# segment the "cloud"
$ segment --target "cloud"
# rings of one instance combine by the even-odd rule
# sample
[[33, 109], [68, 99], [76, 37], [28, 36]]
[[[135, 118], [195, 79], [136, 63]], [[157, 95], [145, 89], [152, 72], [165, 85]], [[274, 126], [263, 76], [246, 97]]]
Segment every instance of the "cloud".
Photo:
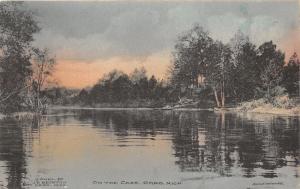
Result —
[[259, 44], [267, 40], [272, 40], [279, 42], [298, 26], [299, 7], [297, 1], [289, 2], [263, 2], [263, 3], [251, 2], [253, 3], [237, 1], [233, 3], [219, 2], [221, 1], [216, 2], [115, 2], [27, 2], [28, 6], [38, 11], [38, 19], [43, 30], [36, 36], [36, 45], [40, 47], [46, 47], [56, 54], [58, 59], [80, 60], [86, 62], [91, 62], [98, 59], [110, 59], [113, 57], [118, 57], [136, 59], [142, 59], [162, 51], [171, 51], [174, 45], [176, 39], [179, 34], [191, 28], [194, 23], [198, 23], [210, 31], [212, 37], [216, 39], [228, 42], [235, 32], [239, 29], [248, 34], [255, 43]]
[[[94, 10], [96, 8], [91, 8], [91, 12], [87, 13], [88, 7], [80, 7], [74, 5], [74, 10], [64, 12], [60, 6], [49, 8], [61, 13], [62, 20], [53, 19], [53, 13], [49, 12], [39, 18], [43, 28], [41, 32], [35, 36], [36, 40], [36, 45], [40, 47], [46, 47], [56, 52], [59, 58], [69, 59], [92, 60], [99, 58], [109, 58], [113, 56], [129, 56], [137, 58], [144, 57], [168, 48], [168, 41], [162, 39], [160, 26], [165, 25], [161, 12], [152, 8], [149, 9], [144, 6], [140, 8], [131, 9], [125, 5], [121, 6], [109, 5], [112, 11], [105, 14], [108, 11], [102, 7], [97, 6], [99, 13]], [[122, 7], [124, 8], [118, 13], [113, 10]], [[77, 17], [83, 14], [90, 19]], [[72, 5], [64, 5], [65, 8]]]
[[217, 2], [202, 2], [192, 1], [186, 2], [172, 1], [156, 2], [152, 1], [132, 2], [65, 2], [28, 2], [27, 5], [38, 12], [37, 18], [42, 29], [40, 33], [36, 35], [35, 45], [44, 48], [48, 48], [56, 57], [58, 62], [54, 76], [59, 80], [61, 85], [76, 88], [89, 86], [97, 82], [102, 75], [116, 68], [129, 74], [135, 67], [145, 66], [150, 75], [154, 74], [160, 78], [165, 78], [167, 69], [170, 63], [170, 53], [179, 34], [189, 30], [196, 22], [208, 30], [213, 38], [227, 43], [238, 29], [249, 35], [251, 40], [258, 45], [265, 41], [272, 40], [282, 49], [287, 52], [287, 58], [295, 51], [300, 51], [299, 4], [295, 1], [250, 2], [241, 0], [229, 3], [224, 1], [217, 0]]
[[42, 48], [49, 48], [55, 54], [58, 59], [87, 60], [92, 60], [96, 59], [100, 57], [105, 57], [109, 56], [114, 52], [108, 52], [111, 47], [111, 42], [107, 41], [103, 34], [90, 34], [85, 36], [81, 38], [71, 37], [66, 37], [60, 33], [54, 32], [47, 29], [43, 29], [36, 37], [36, 45]]
[[215, 39], [220, 40], [224, 42], [229, 42], [229, 41], [238, 30], [240, 30], [245, 33], [247, 33], [247, 28], [248, 22], [247, 18], [239, 17], [231, 13], [227, 13], [227, 14], [209, 17], [207, 23], [207, 27], [210, 32], [211, 36]]
[[159, 40], [161, 39], [160, 32], [160, 26], [163, 24], [160, 12], [154, 10], [136, 9], [135, 11], [125, 12], [116, 17], [112, 20], [110, 25], [107, 29], [104, 34], [105, 38], [110, 41], [112, 46], [110, 47], [109, 51], [113, 52], [116, 48], [119, 51], [114, 53], [120, 53], [121, 55], [128, 54], [132, 56], [146, 56], [160, 51], [166, 47], [164, 40]]

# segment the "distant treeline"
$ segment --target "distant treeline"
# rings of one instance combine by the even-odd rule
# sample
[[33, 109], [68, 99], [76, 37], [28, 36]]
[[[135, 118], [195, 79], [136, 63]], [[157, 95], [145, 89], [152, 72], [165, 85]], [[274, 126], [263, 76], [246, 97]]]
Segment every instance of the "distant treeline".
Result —
[[140, 105], [143, 106], [155, 106], [164, 104], [166, 102], [174, 102], [178, 100], [175, 93], [173, 93], [169, 85], [165, 81], [157, 79], [155, 76], [147, 77], [146, 69], [143, 67], [137, 68], [131, 73], [127, 74], [119, 70], [114, 70], [103, 76], [93, 87], [80, 90], [75, 90], [64, 88], [57, 87], [45, 90], [44, 95], [49, 99], [49, 103], [59, 105], [70, 105], [74, 104], [79, 105], [94, 105], [106, 103], [107, 104], [123, 105], [126, 104], [131, 107]]
[[79, 95], [77, 100], [82, 103], [88, 104], [107, 103], [118, 103], [120, 102], [125, 103], [132, 102], [130, 103], [139, 102], [150, 102], [155, 103], [175, 101], [177, 100], [175, 94], [173, 94], [171, 88], [162, 80], [157, 79], [153, 74], [149, 79], [147, 76], [146, 71], [143, 67], [139, 69], [135, 69], [132, 73], [128, 75], [123, 72], [118, 70], [114, 70], [107, 74], [102, 77], [97, 84], [96, 84], [89, 90], [84, 89], [80, 91]]

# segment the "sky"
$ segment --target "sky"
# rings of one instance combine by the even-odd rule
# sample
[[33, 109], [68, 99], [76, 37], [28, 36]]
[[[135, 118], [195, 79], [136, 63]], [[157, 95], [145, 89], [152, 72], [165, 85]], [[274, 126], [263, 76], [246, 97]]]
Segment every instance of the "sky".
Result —
[[288, 57], [295, 51], [300, 53], [300, 15], [299, 8], [300, 2], [296, 0], [273, 0], [246, 0], [233, 0], [175, 1], [143, 1], [110, 1], [106, 2], [100, 1], [63, 1], [39, 2], [31, 1], [25, 3], [28, 7], [36, 12], [36, 17], [42, 30], [36, 35], [34, 44], [41, 48], [48, 48], [56, 58], [57, 62], [54, 75], [61, 86], [73, 88], [81, 88], [91, 86], [97, 82], [103, 75], [114, 69], [119, 69], [129, 74], [134, 68], [144, 66], [147, 70], [149, 76], [153, 74], [159, 78], [166, 78], [166, 73], [171, 61], [171, 56], [176, 40], [180, 34], [192, 28], [196, 23], [208, 30], [212, 38], [223, 41], [224, 43], [228, 42], [239, 29], [249, 36], [251, 41], [257, 45], [272, 40], [284, 51]]

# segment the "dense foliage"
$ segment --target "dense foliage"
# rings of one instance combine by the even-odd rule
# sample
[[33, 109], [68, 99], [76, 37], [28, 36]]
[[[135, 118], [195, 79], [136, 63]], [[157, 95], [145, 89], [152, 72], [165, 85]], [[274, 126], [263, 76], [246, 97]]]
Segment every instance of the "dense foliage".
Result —
[[121, 71], [114, 70], [107, 74], [102, 77], [97, 84], [92, 87], [89, 92], [84, 89], [80, 92], [78, 96], [78, 100], [82, 103], [88, 104], [103, 103], [107, 102], [110, 103], [114, 103], [130, 101], [154, 101], [158, 102], [162, 100], [163, 101], [170, 101], [172, 96], [169, 92], [171, 92], [166, 85], [162, 80], [157, 80], [154, 75], [148, 78], [146, 74], [146, 70], [142, 67], [141, 69], [135, 69], [129, 76]]
[[43, 106], [40, 94], [46, 79], [50, 74], [54, 61], [49, 55], [47, 51], [38, 49], [33, 47], [32, 43], [34, 39], [33, 35], [41, 30], [34, 18], [34, 14], [25, 8], [22, 2], [0, 2], [0, 87], [0, 112], [5, 113], [11, 113], [24, 110], [41, 111]]
[[209, 91], [204, 98], [214, 98], [218, 107], [224, 107], [226, 101], [233, 103], [245, 101], [253, 99], [262, 98], [270, 99], [285, 92], [291, 95], [295, 94], [299, 89], [299, 59], [295, 53], [287, 64], [285, 62], [285, 55], [282, 51], [278, 50], [276, 46], [272, 41], [266, 42], [257, 47], [249, 41], [248, 37], [243, 35], [240, 31], [233, 37], [229, 44], [224, 44], [219, 41], [213, 40], [205, 30], [199, 26], [194, 26], [191, 30], [179, 37], [173, 53], [173, 58], [171, 74], [171, 87], [177, 88], [178, 96], [185, 96], [192, 97], [194, 93], [198, 91], [198, 96], [201, 95], [201, 91]]

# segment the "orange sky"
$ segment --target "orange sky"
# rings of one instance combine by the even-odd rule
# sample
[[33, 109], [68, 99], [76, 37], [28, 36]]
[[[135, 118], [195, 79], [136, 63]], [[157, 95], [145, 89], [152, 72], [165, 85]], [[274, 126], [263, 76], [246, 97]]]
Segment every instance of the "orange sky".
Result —
[[154, 75], [157, 77], [162, 79], [165, 78], [168, 67], [170, 63], [170, 53], [164, 52], [163, 53], [155, 54], [151, 56], [144, 60], [139, 60], [121, 57], [116, 57], [108, 59], [100, 59], [90, 62], [79, 61], [67, 60], [57, 60], [57, 64], [55, 70], [54, 76], [58, 81], [59, 85], [72, 88], [80, 88], [84, 87], [91, 86], [97, 82], [104, 74], [109, 72], [114, 69], [117, 69], [123, 71], [128, 74], [136, 68], [145, 67], [148, 73], [148, 76]]
[[291, 55], [295, 52], [297, 52], [298, 56], [300, 55], [300, 27], [298, 27], [298, 29], [291, 32], [284, 38], [280, 41], [279, 49], [280, 47], [286, 54], [286, 60], [288, 60]]
[[[144, 60], [140, 60], [123, 57], [114, 57], [107, 59], [99, 59], [91, 62], [87, 62], [78, 60], [70, 60], [58, 59], [55, 70], [54, 77], [58, 82], [60, 86], [63, 86], [73, 88], [81, 88], [91, 86], [95, 84], [104, 74], [109, 72], [114, 69], [118, 69], [123, 71], [128, 74], [136, 68], [145, 67], [148, 73], [148, 76], [154, 75], [159, 78], [165, 79], [168, 68], [170, 64], [170, 60], [171, 56], [170, 52], [163, 52], [157, 53], [150, 56]], [[289, 33], [278, 42], [278, 48], [282, 50], [286, 53], [286, 60], [288, 60], [291, 55], [296, 51], [300, 56], [300, 26], [294, 30]], [[299, 20], [300, 18], [300, 12], [299, 14]], [[299, 1], [299, 7], [300, 5], [300, 0]]]
[[[140, 60], [121, 57], [115, 57], [107, 59], [100, 59], [90, 62], [71, 60], [57, 60], [57, 64], [55, 70], [54, 76], [58, 81], [59, 85], [72, 88], [81, 88], [91, 86], [97, 82], [104, 74], [109, 72], [114, 69], [121, 70], [128, 74], [136, 68], [145, 67], [148, 73], [148, 76], [154, 75], [159, 78], [165, 79], [168, 68], [170, 64], [170, 58], [171, 56], [169, 52], [165, 52], [161, 53], [155, 54], [149, 57], [144, 60]], [[296, 51], [300, 55], [300, 31], [299, 29], [292, 32], [284, 39], [279, 43], [279, 48], [283, 50], [286, 54], [287, 61], [291, 55]]]
[[[91, 62], [68, 60], [57, 60], [57, 63], [55, 71], [54, 76], [58, 81], [59, 85], [72, 88], [81, 88], [91, 86], [97, 82], [104, 74], [109, 72], [114, 69], [118, 69], [123, 71], [128, 74], [136, 68], [145, 67], [148, 72], [148, 76], [154, 75], [159, 78], [163, 79], [166, 78], [167, 69], [170, 64], [170, 52], [162, 52], [150, 56], [144, 60], [140, 60], [121, 57], [115, 57], [107, 59], [99, 59]], [[283, 39], [279, 43], [279, 48], [283, 50], [286, 54], [287, 61], [291, 55], [296, 51], [300, 55], [300, 28], [290, 33]]]

